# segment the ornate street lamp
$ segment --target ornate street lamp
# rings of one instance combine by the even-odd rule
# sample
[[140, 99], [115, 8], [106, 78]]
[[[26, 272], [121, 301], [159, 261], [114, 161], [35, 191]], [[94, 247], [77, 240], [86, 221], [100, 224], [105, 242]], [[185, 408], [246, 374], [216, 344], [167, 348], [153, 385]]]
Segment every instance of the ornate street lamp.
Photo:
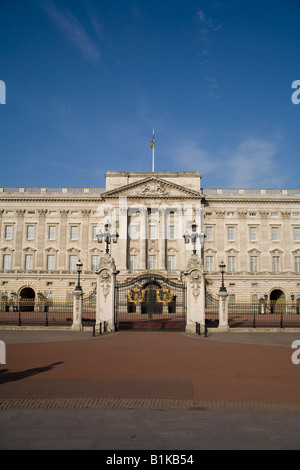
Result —
[[267, 306], [268, 298], [268, 294], [264, 294], [264, 308], [265, 312], [263, 313], [267, 314]]
[[82, 288], [80, 284], [80, 275], [82, 271], [82, 267], [83, 265], [80, 260], [76, 263], [77, 268], [78, 278], [78, 283], [76, 287], [76, 290], [80, 290], [81, 292]]
[[110, 253], [109, 252], [109, 246], [112, 240], [113, 243], [117, 243], [117, 238], [118, 240], [119, 235], [116, 231], [113, 233], [110, 232], [110, 229], [111, 225], [108, 221], [105, 225], [105, 231], [103, 234], [100, 230], [100, 232], [96, 234], [98, 241], [100, 244], [104, 240], [106, 244], [106, 254]]
[[192, 229], [192, 233], [186, 232], [183, 236], [185, 240], [185, 243], [188, 244], [190, 240], [192, 241], [193, 245], [193, 253], [195, 256], [196, 252], [196, 246], [197, 240], [199, 237], [201, 246], [202, 248], [204, 241], [204, 237], [205, 237], [203, 232], [200, 233], [196, 232], [197, 228], [197, 225], [195, 221], [191, 224]]
[[225, 286], [224, 285], [224, 278], [225, 270], [226, 266], [224, 262], [222, 261], [219, 266], [222, 277], [222, 284], [219, 291], [222, 292], [227, 292], [227, 290]]

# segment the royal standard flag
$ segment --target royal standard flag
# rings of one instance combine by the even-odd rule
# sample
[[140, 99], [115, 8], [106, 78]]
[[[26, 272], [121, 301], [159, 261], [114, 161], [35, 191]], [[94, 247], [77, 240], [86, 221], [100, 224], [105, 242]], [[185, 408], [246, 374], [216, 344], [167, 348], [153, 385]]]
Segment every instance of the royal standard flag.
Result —
[[153, 138], [151, 142], [151, 148], [154, 149], [154, 128], [153, 130]]

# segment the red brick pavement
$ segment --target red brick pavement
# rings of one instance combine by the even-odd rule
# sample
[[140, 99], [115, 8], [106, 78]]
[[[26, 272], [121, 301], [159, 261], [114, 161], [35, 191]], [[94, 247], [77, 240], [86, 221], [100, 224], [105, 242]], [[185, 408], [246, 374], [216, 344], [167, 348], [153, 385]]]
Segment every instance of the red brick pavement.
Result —
[[78, 341], [51, 343], [6, 344], [7, 365], [0, 365], [0, 398], [48, 398], [105, 397], [128, 398], [161, 398], [271, 402], [292, 403], [300, 404], [300, 366], [293, 365], [291, 358], [293, 350], [286, 346], [271, 346], [208, 341], [202, 337], [190, 337], [181, 333], [121, 332], [114, 335]]

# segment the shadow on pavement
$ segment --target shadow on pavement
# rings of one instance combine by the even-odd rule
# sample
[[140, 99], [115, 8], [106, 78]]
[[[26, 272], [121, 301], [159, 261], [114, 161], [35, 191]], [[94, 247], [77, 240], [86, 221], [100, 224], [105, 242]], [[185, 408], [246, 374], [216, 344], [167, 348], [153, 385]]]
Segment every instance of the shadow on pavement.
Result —
[[46, 372], [52, 369], [56, 366], [64, 363], [62, 362], [57, 362], [47, 366], [30, 369], [24, 371], [16, 372], [9, 372], [9, 369], [6, 369], [0, 370], [0, 385], [4, 383], [20, 380], [39, 374]]

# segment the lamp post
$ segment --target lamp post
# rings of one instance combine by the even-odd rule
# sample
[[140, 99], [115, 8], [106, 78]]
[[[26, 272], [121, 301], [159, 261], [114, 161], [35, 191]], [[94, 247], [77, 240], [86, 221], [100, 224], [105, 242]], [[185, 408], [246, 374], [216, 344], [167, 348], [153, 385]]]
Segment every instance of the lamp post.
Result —
[[186, 232], [183, 236], [185, 240], [185, 243], [188, 244], [190, 240], [193, 244], [193, 253], [195, 256], [196, 252], [196, 246], [197, 240], [199, 237], [201, 246], [202, 248], [204, 241], [204, 234], [202, 231], [200, 234], [196, 231], [197, 229], [197, 225], [195, 221], [191, 224], [192, 229], [192, 233]]
[[78, 278], [78, 283], [76, 287], [76, 290], [81, 291], [82, 289], [81, 285], [80, 284], [80, 275], [82, 271], [82, 267], [83, 265], [80, 260], [76, 263], [77, 268]]
[[222, 284], [220, 288], [219, 292], [227, 292], [227, 290], [225, 286], [224, 285], [224, 278], [225, 270], [226, 266], [224, 262], [222, 261], [219, 266], [222, 277]]
[[109, 246], [112, 240], [114, 242], [112, 243], [117, 243], [117, 240], [119, 236], [119, 235], [115, 230], [114, 233], [111, 233], [110, 230], [111, 225], [108, 221], [105, 225], [105, 231], [103, 234], [100, 230], [100, 232], [96, 234], [98, 241], [100, 244], [104, 240], [106, 244], [106, 248], [105, 253], [108, 254], [109, 254]]
[[267, 306], [268, 296], [266, 293], [264, 296], [264, 311], [265, 309], [264, 313], [267, 314]]
[[291, 309], [293, 313], [294, 309], [294, 302], [295, 296], [292, 292], [291, 297], [292, 305], [292, 309]]

